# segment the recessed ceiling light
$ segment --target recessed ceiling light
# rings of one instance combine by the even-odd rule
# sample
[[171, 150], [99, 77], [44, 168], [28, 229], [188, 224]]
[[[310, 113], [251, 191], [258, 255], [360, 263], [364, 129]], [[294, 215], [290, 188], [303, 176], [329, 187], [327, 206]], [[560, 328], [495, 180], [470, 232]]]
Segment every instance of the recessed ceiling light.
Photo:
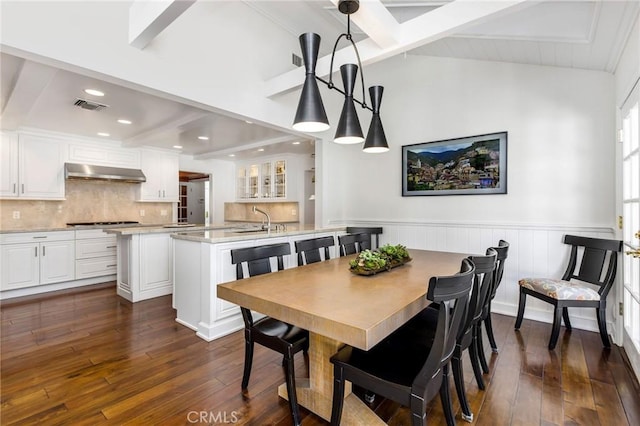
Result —
[[264, 148], [260, 148], [256, 151], [261, 152], [265, 151], [265, 149]]
[[118, 119], [117, 122], [121, 124], [131, 124], [133, 123], [129, 120], [125, 119]]
[[248, 120], [246, 120], [244, 121], [248, 124], [253, 124], [253, 122]]
[[198, 136], [197, 138], [200, 140], [209, 140], [209, 137], [205, 136]]
[[301, 143], [298, 141], [296, 142], [291, 143], [294, 145], [298, 145]]
[[105, 95], [104, 92], [100, 91], [96, 89], [85, 89], [84, 92], [90, 95], [97, 96], [101, 97]]
[[106, 137], [110, 136], [110, 134], [105, 132], [98, 132], [97, 135], [99, 136]]
[[235, 157], [235, 154], [229, 154], [229, 157]]
[[173, 148], [177, 149], [181, 149], [184, 147], [180, 145], [174, 145]]

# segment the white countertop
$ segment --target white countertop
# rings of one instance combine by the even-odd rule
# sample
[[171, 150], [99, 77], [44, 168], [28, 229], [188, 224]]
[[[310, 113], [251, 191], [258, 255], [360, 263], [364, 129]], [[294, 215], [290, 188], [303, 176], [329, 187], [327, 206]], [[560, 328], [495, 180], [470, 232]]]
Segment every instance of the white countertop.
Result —
[[141, 225], [125, 227], [111, 228], [105, 228], [104, 232], [112, 234], [121, 235], [147, 234], [158, 233], [172, 233], [184, 230], [195, 231], [230, 229], [237, 229], [243, 226], [241, 225], [219, 224], [203, 225], [205, 224], [161, 224], [159, 225]]
[[199, 230], [191, 228], [191, 231], [180, 231], [172, 234], [171, 237], [176, 239], [214, 244], [218, 243], [259, 239], [283, 237], [295, 235], [315, 234], [325, 232], [334, 232], [345, 231], [347, 227], [341, 226], [318, 228], [312, 225], [287, 225], [285, 230], [250, 232], [245, 232], [237, 227], [224, 229], [219, 228], [217, 229]]

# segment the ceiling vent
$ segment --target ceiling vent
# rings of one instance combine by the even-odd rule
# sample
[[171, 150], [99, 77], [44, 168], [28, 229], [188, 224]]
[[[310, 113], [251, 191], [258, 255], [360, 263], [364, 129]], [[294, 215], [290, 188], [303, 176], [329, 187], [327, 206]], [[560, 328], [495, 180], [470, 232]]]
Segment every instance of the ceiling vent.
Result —
[[303, 65], [303, 61], [302, 58], [294, 53], [292, 53], [292, 64], [296, 66], [297, 67], [299, 67]]
[[78, 98], [75, 102], [74, 105], [82, 108], [88, 110], [95, 111], [99, 111], [103, 109], [108, 107], [108, 105], [101, 104], [96, 102], [86, 100]]

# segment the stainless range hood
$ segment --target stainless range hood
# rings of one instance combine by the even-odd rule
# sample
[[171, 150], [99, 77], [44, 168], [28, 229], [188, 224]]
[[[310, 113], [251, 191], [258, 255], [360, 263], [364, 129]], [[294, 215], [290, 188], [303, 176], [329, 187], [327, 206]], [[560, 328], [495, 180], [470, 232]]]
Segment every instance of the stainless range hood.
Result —
[[72, 163], [65, 163], [65, 179], [105, 180], [110, 181], [115, 181], [135, 183], [141, 183], [146, 181], [146, 177], [140, 169], [132, 169], [82, 164]]

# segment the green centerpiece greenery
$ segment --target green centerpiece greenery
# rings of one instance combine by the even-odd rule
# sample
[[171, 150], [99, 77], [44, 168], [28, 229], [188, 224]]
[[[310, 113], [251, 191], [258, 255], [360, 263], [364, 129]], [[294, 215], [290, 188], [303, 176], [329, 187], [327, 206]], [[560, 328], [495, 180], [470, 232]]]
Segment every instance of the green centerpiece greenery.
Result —
[[354, 273], [362, 275], [371, 275], [383, 271], [389, 270], [394, 267], [399, 266], [410, 261], [411, 259], [405, 246], [399, 244], [395, 245], [386, 244], [382, 246], [377, 250], [365, 250], [359, 253], [355, 258], [350, 261], [350, 270]]

